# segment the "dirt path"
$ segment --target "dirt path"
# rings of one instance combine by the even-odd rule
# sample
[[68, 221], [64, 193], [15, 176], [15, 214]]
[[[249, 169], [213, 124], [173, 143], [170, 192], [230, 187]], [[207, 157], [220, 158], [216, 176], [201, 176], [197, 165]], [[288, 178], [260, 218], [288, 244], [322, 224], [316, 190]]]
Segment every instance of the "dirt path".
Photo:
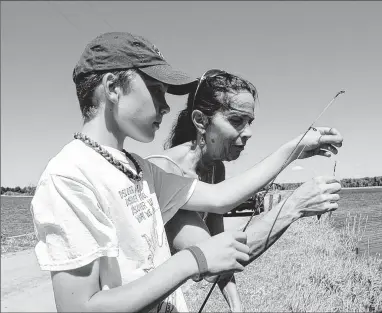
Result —
[[[50, 272], [41, 271], [40, 269], [33, 249], [14, 253], [5, 254], [1, 256], [1, 312], [55, 312], [56, 310], [50, 276]], [[244, 224], [247, 218], [225, 218], [225, 227], [227, 230], [232, 229], [240, 229]]]
[[55, 312], [56, 310], [50, 276], [50, 272], [41, 271], [39, 267], [33, 249], [19, 252], [7, 254], [1, 256], [1, 312]]

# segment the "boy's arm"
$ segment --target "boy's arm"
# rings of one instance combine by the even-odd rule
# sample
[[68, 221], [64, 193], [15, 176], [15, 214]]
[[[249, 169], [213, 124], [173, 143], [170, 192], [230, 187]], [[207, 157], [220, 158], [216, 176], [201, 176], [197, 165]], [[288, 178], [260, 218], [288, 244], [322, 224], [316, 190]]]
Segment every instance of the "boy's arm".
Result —
[[[58, 311], [69, 311], [86, 312], [90, 311], [101, 312], [137, 312], [148, 311], [163, 300], [188, 279], [199, 273], [198, 265], [193, 255], [188, 251], [181, 251], [145, 275], [127, 284], [107, 290], [100, 290], [100, 277], [99, 258], [89, 264], [79, 268], [62, 271], [52, 272], [52, 282]], [[240, 264], [248, 261], [248, 246], [242, 243], [247, 238], [243, 232], [232, 232], [220, 234], [197, 245], [204, 254], [208, 268], [205, 275], [216, 275], [231, 272], [241, 271], [245, 268]]]
[[[158, 267], [142, 277], [125, 285], [107, 290], [100, 290], [99, 279], [99, 259], [98, 259], [87, 265], [80, 268], [66, 271], [51, 272], [53, 286], [57, 309], [60, 312], [76, 311], [79, 312], [145, 312], [152, 308], [167, 297], [188, 279], [198, 273], [198, 269], [197, 264], [190, 252], [186, 251], [181, 251], [172, 257], [167, 261]], [[149, 287], [150, 292], [147, 292]]]

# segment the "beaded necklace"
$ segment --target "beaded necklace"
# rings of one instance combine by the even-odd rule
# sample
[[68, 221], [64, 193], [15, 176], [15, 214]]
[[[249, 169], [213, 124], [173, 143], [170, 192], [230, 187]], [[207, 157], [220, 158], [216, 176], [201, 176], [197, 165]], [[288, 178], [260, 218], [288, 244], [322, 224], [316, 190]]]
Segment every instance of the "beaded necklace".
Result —
[[139, 164], [131, 154], [124, 149], [122, 151], [128, 159], [130, 159], [134, 165], [137, 171], [137, 174], [135, 174], [125, 166], [118, 160], [113, 157], [110, 153], [103, 148], [96, 142], [92, 140], [87, 136], [81, 133], [75, 133], [73, 138], [80, 140], [90, 147], [105, 158], [109, 162], [126, 175], [132, 180], [137, 182], [141, 181], [143, 177], [143, 173], [141, 168]]

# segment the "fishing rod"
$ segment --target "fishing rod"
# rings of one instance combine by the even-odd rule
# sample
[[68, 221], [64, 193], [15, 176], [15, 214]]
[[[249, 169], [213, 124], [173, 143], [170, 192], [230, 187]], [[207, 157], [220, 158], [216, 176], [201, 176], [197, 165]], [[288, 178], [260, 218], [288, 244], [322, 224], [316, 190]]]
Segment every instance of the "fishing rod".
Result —
[[[338, 96], [345, 93], [343, 90], [338, 92], [323, 110], [318, 116], [310, 125], [306, 131], [300, 139], [293, 150], [289, 155], [283, 164], [281, 168], [277, 173], [275, 177], [272, 179], [264, 193], [263, 197], [260, 197], [260, 201], [259, 208], [263, 204], [265, 197], [271, 188], [273, 183], [280, 173], [284, 170], [287, 165], [289, 160], [298, 147], [300, 143], [306, 135], [311, 129], [316, 130], [313, 126], [317, 121], [329, 108], [334, 102]], [[293, 193], [293, 191], [286, 199], [281, 206], [279, 211], [277, 214], [266, 239], [263, 253], [267, 248], [270, 236], [275, 224], [282, 209], [284, 205], [289, 198]], [[203, 310], [210, 296], [216, 285], [221, 277], [219, 274], [216, 279], [209, 291], [207, 295], [198, 312], [201, 313]], [[245, 232], [250, 223], [255, 215], [256, 211], [254, 210], [245, 226], [242, 231]], [[297, 158], [297, 160], [304, 150], [306, 146], [305, 144]]]

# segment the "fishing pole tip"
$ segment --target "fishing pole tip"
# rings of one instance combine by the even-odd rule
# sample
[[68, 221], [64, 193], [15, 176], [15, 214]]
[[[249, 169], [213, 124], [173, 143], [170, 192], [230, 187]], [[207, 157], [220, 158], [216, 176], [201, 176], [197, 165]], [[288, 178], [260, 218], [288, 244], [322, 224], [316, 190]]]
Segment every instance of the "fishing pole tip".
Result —
[[335, 97], [339, 96], [340, 94], [344, 94], [345, 92], [346, 91], [342, 90], [338, 92]]

